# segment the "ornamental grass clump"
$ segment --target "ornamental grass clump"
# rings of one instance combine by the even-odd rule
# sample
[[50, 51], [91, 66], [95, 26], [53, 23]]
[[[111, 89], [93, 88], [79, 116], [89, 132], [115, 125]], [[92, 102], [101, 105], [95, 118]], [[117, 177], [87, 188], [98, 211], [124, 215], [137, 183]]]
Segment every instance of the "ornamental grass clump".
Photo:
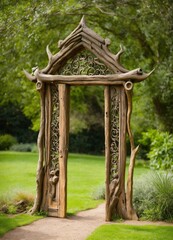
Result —
[[134, 189], [134, 205], [137, 211], [139, 217], [144, 219], [151, 220], [158, 220], [173, 221], [173, 173], [168, 173], [160, 172], [158, 173], [153, 173], [152, 175], [144, 176], [135, 184]]

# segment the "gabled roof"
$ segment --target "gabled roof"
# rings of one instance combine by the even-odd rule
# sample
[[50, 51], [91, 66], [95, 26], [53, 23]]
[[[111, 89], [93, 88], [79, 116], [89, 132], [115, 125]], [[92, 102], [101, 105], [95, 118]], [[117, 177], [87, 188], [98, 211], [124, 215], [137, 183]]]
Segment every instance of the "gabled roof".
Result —
[[[136, 79], [138, 82], [148, 77], [152, 72], [148, 74], [144, 74], [141, 69], [137, 69], [129, 71], [123, 67], [120, 63], [120, 55], [124, 52], [122, 48], [120, 50], [116, 55], [110, 52], [108, 48], [110, 44], [110, 39], [104, 39], [98, 35], [92, 30], [87, 27], [83, 16], [80, 22], [76, 29], [67, 37], [63, 40], [59, 40], [59, 46], [60, 50], [57, 54], [53, 55], [50, 51], [48, 45], [46, 49], [49, 61], [47, 66], [43, 69], [38, 71], [34, 76], [24, 71], [27, 77], [32, 81], [36, 82], [39, 74], [44, 78], [48, 79], [48, 76], [54, 75], [55, 80], [56, 73], [59, 68], [64, 65], [67, 60], [81, 50], [86, 49], [95, 55], [99, 59], [109, 68], [115, 73], [114, 75], [120, 76], [121, 80], [124, 75], [130, 79]], [[43, 75], [48, 75], [44, 77]]]

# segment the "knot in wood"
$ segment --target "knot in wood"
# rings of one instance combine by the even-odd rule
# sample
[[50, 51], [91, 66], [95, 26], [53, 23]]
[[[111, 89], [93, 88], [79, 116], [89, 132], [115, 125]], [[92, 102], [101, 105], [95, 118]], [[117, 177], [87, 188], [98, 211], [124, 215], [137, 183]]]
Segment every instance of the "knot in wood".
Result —
[[36, 86], [36, 88], [39, 92], [42, 88], [42, 82], [41, 81], [37, 81]]
[[133, 83], [130, 81], [128, 81], [124, 84], [125, 90], [128, 90], [126, 91], [132, 90], [133, 86]]

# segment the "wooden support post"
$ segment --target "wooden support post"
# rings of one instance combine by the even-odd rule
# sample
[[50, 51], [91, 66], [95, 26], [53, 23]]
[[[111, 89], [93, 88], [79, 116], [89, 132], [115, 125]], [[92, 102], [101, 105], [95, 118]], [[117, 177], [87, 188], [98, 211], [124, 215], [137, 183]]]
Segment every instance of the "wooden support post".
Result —
[[59, 217], [63, 218], [66, 216], [67, 200], [67, 163], [68, 151], [69, 131], [69, 96], [70, 90], [69, 86], [68, 86], [64, 84], [60, 84], [59, 87], [59, 99], [60, 105], [59, 126], [59, 175]]
[[[111, 221], [114, 214], [118, 215], [126, 219], [127, 218], [126, 209], [125, 181], [126, 152], [126, 118], [127, 108], [126, 97], [125, 92], [123, 86], [106, 86], [105, 89], [105, 146], [106, 168], [106, 216], [105, 221]], [[115, 131], [118, 131], [117, 135], [118, 139], [118, 146], [115, 139]], [[116, 176], [112, 175], [112, 170], [117, 171]], [[114, 169], [115, 160], [117, 163], [117, 170]], [[114, 119], [118, 119], [117, 123]], [[113, 156], [117, 154], [117, 156]]]
[[126, 96], [124, 88], [121, 85], [120, 90], [120, 96], [119, 115], [119, 156], [118, 167], [119, 171], [118, 176], [119, 174], [120, 193], [119, 200], [117, 208], [117, 212], [123, 219], [127, 219], [126, 206], [125, 184], [125, 177], [126, 159], [126, 127], [127, 109]]
[[44, 98], [45, 92], [45, 87], [43, 83], [40, 89], [39, 88], [40, 94], [40, 98], [41, 112], [40, 125], [40, 129], [37, 141], [37, 143], [39, 155], [37, 170], [36, 183], [36, 195], [33, 207], [32, 208], [29, 212], [32, 214], [33, 214], [38, 211], [40, 211], [42, 200], [43, 194], [43, 190], [44, 168], [43, 169], [44, 163], [44, 148], [45, 130], [45, 96]]
[[110, 221], [111, 217], [110, 204], [110, 191], [109, 187], [110, 181], [110, 86], [106, 86], [105, 89], [104, 95], [105, 99], [105, 162], [106, 176], [106, 180], [105, 184], [106, 184], [105, 198], [106, 202], [105, 209], [105, 219], [106, 221]]
[[49, 189], [48, 191], [49, 185], [49, 173], [50, 155], [50, 133], [51, 113], [51, 96], [50, 85], [48, 84], [44, 87], [46, 88], [45, 91], [45, 159], [44, 172], [43, 189], [43, 193], [41, 209], [45, 211], [49, 210], [48, 209], [48, 199]]

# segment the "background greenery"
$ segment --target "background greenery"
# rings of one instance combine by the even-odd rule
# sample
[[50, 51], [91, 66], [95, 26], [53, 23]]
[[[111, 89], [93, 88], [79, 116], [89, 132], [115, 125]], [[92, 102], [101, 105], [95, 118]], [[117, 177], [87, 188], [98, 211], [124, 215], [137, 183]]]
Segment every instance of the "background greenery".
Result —
[[[156, 67], [155, 71], [149, 79], [135, 86], [134, 95], [134, 107], [132, 124], [137, 142], [141, 137], [141, 133], [146, 131], [150, 128], [158, 129], [162, 131], [173, 132], [173, 103], [172, 99], [173, 95], [173, 65], [173, 47], [172, 43], [173, 33], [173, 4], [172, 0], [108, 0], [104, 1], [98, 0], [70, 0], [62, 1], [52, 0], [34, 1], [36, 0], [24, 1], [20, 0], [16, 1], [2, 0], [0, 4], [0, 42], [1, 48], [0, 63], [1, 73], [0, 84], [1, 84], [0, 93], [0, 134], [8, 133], [16, 137], [18, 141], [23, 143], [36, 141], [36, 137], [39, 126], [39, 116], [40, 112], [39, 103], [39, 95], [35, 89], [35, 85], [29, 82], [23, 74], [23, 67], [31, 73], [33, 67], [37, 66], [41, 69], [45, 67], [48, 61], [45, 50], [48, 43], [53, 54], [58, 51], [57, 44], [58, 40], [63, 39], [77, 26], [83, 14], [85, 15], [88, 26], [105, 38], [110, 38], [112, 42], [110, 50], [115, 53], [119, 50], [120, 43], [127, 49], [122, 58], [122, 63], [126, 68], [131, 69], [141, 67], [147, 72]], [[71, 140], [74, 144], [72, 151], [81, 151], [76, 146], [74, 142], [85, 142], [87, 134], [93, 130], [96, 125], [103, 131], [103, 87], [72, 87], [71, 92]], [[92, 144], [96, 146], [94, 150], [88, 146], [87, 151], [94, 153], [103, 151], [104, 143], [104, 137], [101, 133], [102, 147], [97, 141]], [[97, 133], [98, 131], [93, 132], [93, 139], [98, 138]], [[82, 151], [86, 150], [82, 147]]]

